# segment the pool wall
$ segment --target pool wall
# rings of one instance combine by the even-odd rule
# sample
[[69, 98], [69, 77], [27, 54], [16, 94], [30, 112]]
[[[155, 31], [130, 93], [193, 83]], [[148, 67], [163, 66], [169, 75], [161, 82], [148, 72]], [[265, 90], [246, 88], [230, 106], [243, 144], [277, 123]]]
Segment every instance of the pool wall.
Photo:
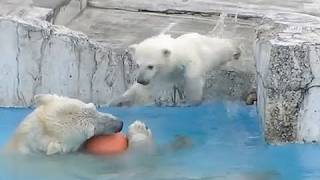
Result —
[[[259, 110], [264, 126], [265, 137], [270, 143], [303, 142], [316, 142], [320, 140], [319, 121], [319, 113], [320, 107], [317, 99], [319, 99], [319, 62], [320, 58], [319, 49], [320, 37], [319, 35], [320, 19], [310, 16], [296, 17], [295, 22], [291, 24], [267, 23], [258, 30], [258, 39], [255, 50], [257, 67], [258, 97], [258, 104]], [[296, 19], [301, 18], [300, 22]]]

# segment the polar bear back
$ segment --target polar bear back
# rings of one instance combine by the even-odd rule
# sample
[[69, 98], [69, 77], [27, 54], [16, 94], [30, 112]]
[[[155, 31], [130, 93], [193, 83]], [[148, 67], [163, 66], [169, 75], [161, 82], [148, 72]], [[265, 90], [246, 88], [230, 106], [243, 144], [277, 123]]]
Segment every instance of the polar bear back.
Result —
[[183, 64], [187, 66], [194, 66], [191, 68], [193, 71], [201, 72], [206, 72], [215, 67], [223, 64], [231, 60], [232, 60], [232, 55], [235, 50], [234, 46], [231, 40], [211, 37], [206, 36], [195, 33], [190, 33], [181, 36], [175, 39], [175, 43], [173, 47], [172, 54], [172, 59], [176, 61], [179, 64]]

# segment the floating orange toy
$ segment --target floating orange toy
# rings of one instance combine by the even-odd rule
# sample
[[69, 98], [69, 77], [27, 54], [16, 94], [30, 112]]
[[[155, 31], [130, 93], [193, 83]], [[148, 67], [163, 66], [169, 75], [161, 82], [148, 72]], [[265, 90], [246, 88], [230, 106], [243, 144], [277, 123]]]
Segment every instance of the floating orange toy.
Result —
[[95, 136], [86, 141], [85, 147], [86, 151], [92, 154], [99, 155], [112, 155], [119, 154], [123, 152], [128, 148], [128, 144], [127, 139], [125, 135], [121, 133], [114, 133], [116, 134], [109, 135], [105, 135]]

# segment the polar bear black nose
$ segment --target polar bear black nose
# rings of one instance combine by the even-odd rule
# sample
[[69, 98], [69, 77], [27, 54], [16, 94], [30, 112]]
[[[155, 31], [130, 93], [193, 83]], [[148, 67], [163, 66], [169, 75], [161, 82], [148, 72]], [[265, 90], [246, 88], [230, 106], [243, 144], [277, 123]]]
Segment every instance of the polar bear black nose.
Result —
[[149, 83], [149, 81], [141, 79], [137, 79], [137, 82], [140, 84], [144, 85], [148, 85]]
[[140, 84], [144, 85], [148, 85], [149, 84], [149, 80], [146, 80], [144, 77], [144, 73], [142, 72], [140, 72], [137, 78], [137, 82]]
[[120, 126], [119, 124], [117, 131], [116, 129], [116, 133], [121, 131], [123, 127], [123, 121], [120, 121]]

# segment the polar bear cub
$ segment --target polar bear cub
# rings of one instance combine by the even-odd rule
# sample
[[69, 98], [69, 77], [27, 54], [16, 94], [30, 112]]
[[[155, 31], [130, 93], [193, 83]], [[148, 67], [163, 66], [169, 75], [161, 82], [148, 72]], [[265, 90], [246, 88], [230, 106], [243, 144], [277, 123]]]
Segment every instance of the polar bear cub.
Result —
[[[133, 101], [137, 101], [136, 98], [145, 94], [149, 97], [151, 97], [158, 93], [161, 89], [170, 86], [178, 85], [183, 86], [187, 103], [197, 103], [202, 100], [204, 83], [205, 83], [205, 74], [209, 71], [234, 59], [238, 59], [240, 55], [240, 51], [239, 49], [232, 40], [212, 37], [207, 36], [196, 33], [188, 33], [173, 39], [170, 35], [161, 34], [147, 39], [138, 44], [131, 45], [130, 48], [139, 67], [137, 79], [137, 83], [143, 85], [142, 87], [138, 88], [136, 84], [125, 93], [126, 97], [120, 97], [120, 101], [125, 100], [125, 104], [135, 104], [127, 102]], [[118, 99], [111, 103], [111, 105], [117, 105], [121, 104]], [[133, 96], [131, 98], [127, 97], [129, 93]], [[149, 94], [144, 92], [147, 90]]]
[[22, 121], [7, 146], [7, 151], [16, 151], [22, 153], [42, 152], [48, 155], [72, 152], [77, 151], [84, 141], [95, 135], [116, 133], [122, 130], [123, 122], [119, 120], [111, 114], [103, 113], [97, 111], [95, 106], [91, 103], [87, 104], [79, 100], [55, 95], [44, 94], [42, 95], [37, 95], [33, 98], [36, 105], [36, 109]]

